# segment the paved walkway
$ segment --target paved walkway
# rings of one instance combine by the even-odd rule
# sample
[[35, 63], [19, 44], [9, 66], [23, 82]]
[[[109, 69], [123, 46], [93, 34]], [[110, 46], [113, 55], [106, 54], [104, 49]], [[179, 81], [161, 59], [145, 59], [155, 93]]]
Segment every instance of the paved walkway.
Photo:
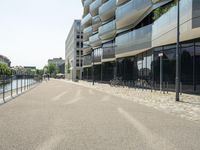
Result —
[[35, 88], [8, 103], [0, 106], [0, 150], [85, 150], [199, 150], [200, 144], [200, 124], [182, 119], [139, 104], [92, 89], [61, 81], [53, 80], [49, 82], [44, 82]]
[[[91, 82], [81, 81], [80, 81], [77, 83], [71, 82], [72, 83], [80, 85], [86, 87], [94, 89], [120, 97], [146, 106], [151, 107], [163, 112], [167, 113], [190, 120], [200, 123], [200, 97], [199, 95], [185, 94], [185, 93], [180, 96], [181, 101], [176, 103], [175, 98], [175, 92], [168, 92], [170, 93], [165, 92], [165, 94], [164, 94], [159, 91], [153, 91], [149, 90], [139, 89], [124, 87], [112, 87], [108, 84], [96, 83], [93, 86]], [[66, 82], [70, 82], [70, 81], [63, 80]]]

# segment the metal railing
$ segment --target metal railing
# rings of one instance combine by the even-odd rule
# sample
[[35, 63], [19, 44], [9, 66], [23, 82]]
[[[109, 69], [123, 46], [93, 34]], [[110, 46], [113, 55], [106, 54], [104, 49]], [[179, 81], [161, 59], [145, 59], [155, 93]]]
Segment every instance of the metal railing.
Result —
[[[123, 80], [122, 77], [116, 77], [108, 83], [111, 85], [109, 86], [116, 87], [131, 88], [145, 90], [151, 90], [149, 91], [154, 92], [158, 91], [164, 94], [166, 94], [170, 92], [175, 92], [175, 84], [173, 83], [168, 82], [164, 82], [162, 83], [162, 87], [160, 90], [160, 83], [155, 82], [151, 81], [144, 80], [140, 79], [136, 80], [132, 81], [134, 80]], [[183, 91], [183, 86], [181, 82], [180, 84], [180, 95], [182, 95]]]
[[19, 95], [33, 87], [35, 84], [42, 81], [42, 78], [38, 77], [39, 76], [27, 75], [14, 75], [12, 76], [0, 75], [0, 103], [6, 103], [7, 98], [8, 99], [11, 99]]

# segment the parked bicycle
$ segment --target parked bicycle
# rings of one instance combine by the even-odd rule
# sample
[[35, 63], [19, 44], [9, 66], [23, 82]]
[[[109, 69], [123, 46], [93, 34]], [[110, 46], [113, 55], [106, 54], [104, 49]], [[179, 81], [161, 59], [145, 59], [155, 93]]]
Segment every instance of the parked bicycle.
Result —
[[119, 86], [123, 85], [123, 82], [122, 77], [115, 77], [114, 79], [110, 80], [110, 86]]

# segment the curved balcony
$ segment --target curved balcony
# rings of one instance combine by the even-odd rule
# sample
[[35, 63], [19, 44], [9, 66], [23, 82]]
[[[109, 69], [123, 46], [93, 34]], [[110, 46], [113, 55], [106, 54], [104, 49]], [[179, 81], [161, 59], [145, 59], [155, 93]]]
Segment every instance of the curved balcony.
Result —
[[89, 12], [90, 4], [95, 0], [85, 0], [83, 4], [84, 8], [82, 9], [84, 10], [83, 13], [84, 11], [83, 16], [86, 16]]
[[83, 64], [84, 66], [88, 66], [92, 64], [92, 58], [91, 54], [89, 55], [83, 56]]
[[93, 31], [93, 30], [92, 26], [88, 27], [83, 30], [83, 41], [88, 41], [90, 36], [92, 35]]
[[108, 40], [114, 38], [116, 33], [116, 24], [115, 20], [112, 21], [100, 27], [99, 28], [99, 35], [102, 40]]
[[90, 5], [94, 0], [85, 0], [84, 3], [84, 7], [89, 7]]
[[89, 42], [92, 47], [96, 47], [101, 45], [101, 43], [102, 43], [98, 33], [96, 34], [95, 34], [89, 38]]
[[97, 48], [99, 49], [95, 49], [94, 52], [94, 62], [96, 63], [101, 62], [102, 54], [102, 50], [103, 52], [102, 48]]
[[81, 25], [85, 27], [85, 28], [91, 26], [92, 22], [92, 16], [89, 14], [85, 16], [81, 21]]
[[102, 5], [103, 1], [104, 0], [95, 0], [94, 2], [90, 4], [90, 12], [92, 16], [94, 16], [98, 15], [98, 11], [100, 6]]
[[83, 10], [83, 18], [87, 15], [89, 14], [89, 7], [84, 7]]
[[99, 16], [100, 15], [96, 15], [98, 16], [92, 17], [92, 22], [93, 32], [97, 31], [99, 27], [100, 27], [102, 23], [101, 24], [101, 20]]
[[83, 46], [83, 53], [86, 54], [90, 53], [92, 50], [93, 49], [89, 46], [85, 46], [84, 48]]
[[89, 45], [89, 41], [85, 41], [83, 44], [83, 51], [85, 54], [91, 51], [92, 51], [92, 47]]
[[[154, 21], [152, 29], [153, 33], [152, 34], [152, 46], [155, 47], [176, 43], [177, 38], [176, 34], [177, 30], [177, 18], [174, 16], [177, 16], [177, 6], [173, 6], [165, 13], [161, 16], [155, 21]], [[199, 33], [196, 31], [194, 31], [193, 33], [191, 24], [192, 22], [192, 16], [187, 12], [192, 12], [192, 1], [185, 0], [181, 0], [180, 3], [180, 32], [181, 40], [184, 41], [190, 40], [194, 38], [195, 40], [195, 36], [198, 35], [199, 38]], [[189, 21], [190, 19], [191, 21], [191, 22]]]
[[131, 0], [131, 1], [117, 8], [116, 13], [116, 23], [117, 29], [121, 29], [133, 24], [142, 16], [143, 16], [146, 11], [152, 6], [152, 2], [149, 0]]
[[116, 0], [110, 0], [108, 1], [102, 5], [99, 9], [99, 14], [102, 22], [106, 21], [114, 17], [115, 16], [116, 4]]
[[108, 59], [115, 58], [115, 43], [111, 42], [103, 44], [102, 49], [103, 49], [102, 58], [104, 60]]
[[118, 5], [118, 6], [123, 4], [131, 0], [117, 0], [116, 4]]
[[148, 25], [148, 26], [143, 27], [139, 29], [126, 33], [117, 37], [116, 38], [116, 55], [121, 55], [125, 56], [125, 54], [136, 54], [142, 50], [149, 48], [151, 48], [152, 44], [152, 25]]

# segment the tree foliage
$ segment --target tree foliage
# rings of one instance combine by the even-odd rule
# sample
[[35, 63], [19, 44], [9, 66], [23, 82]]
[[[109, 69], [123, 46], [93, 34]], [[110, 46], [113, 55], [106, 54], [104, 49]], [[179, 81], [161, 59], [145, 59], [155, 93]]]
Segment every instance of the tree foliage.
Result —
[[0, 64], [0, 75], [4, 75], [11, 76], [12, 74], [12, 72], [10, 68], [5, 64]]
[[170, 10], [168, 9], [170, 9], [178, 4], [177, 3], [178, 0], [175, 0], [169, 4], [166, 5], [162, 7], [160, 7], [155, 10], [154, 11], [154, 15], [153, 19], [156, 20], [164, 14]]

